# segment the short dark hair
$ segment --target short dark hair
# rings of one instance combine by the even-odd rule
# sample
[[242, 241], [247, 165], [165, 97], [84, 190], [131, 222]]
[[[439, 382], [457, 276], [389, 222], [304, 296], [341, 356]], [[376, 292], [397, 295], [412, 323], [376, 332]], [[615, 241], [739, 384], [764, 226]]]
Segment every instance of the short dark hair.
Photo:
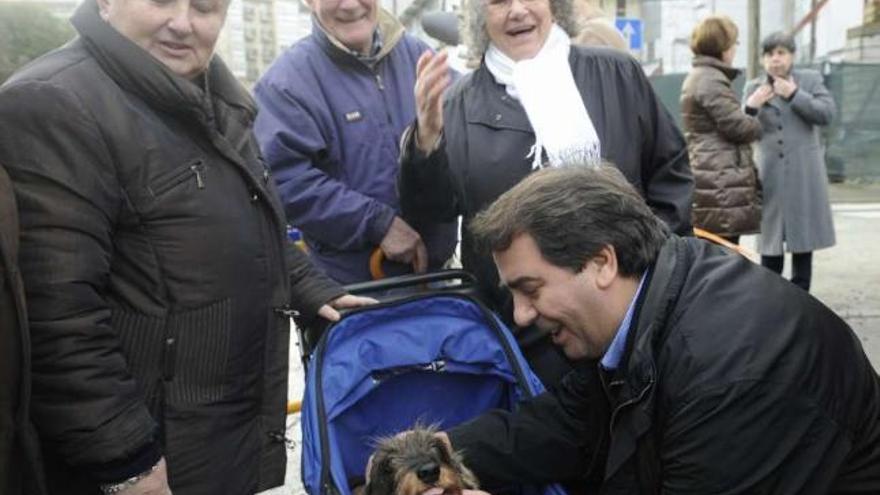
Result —
[[546, 169], [532, 174], [501, 196], [470, 223], [470, 231], [479, 247], [484, 250], [499, 251], [507, 249], [517, 235], [527, 233], [534, 239], [543, 257], [552, 264], [577, 272], [606, 245], [613, 246], [618, 260], [619, 273], [624, 276], [639, 276], [654, 261], [670, 232], [666, 224], [655, 215], [636, 191], [615, 167], [568, 166]]
[[721, 59], [723, 52], [731, 48], [736, 42], [738, 38], [738, 29], [735, 23], [727, 16], [721, 15], [711, 16], [704, 19], [696, 26], [691, 35], [690, 43], [690, 47], [694, 55], [710, 56], [716, 58]]
[[790, 53], [795, 53], [796, 49], [796, 44], [793, 36], [787, 32], [779, 31], [769, 35], [762, 40], [762, 55], [765, 55], [771, 52], [778, 47], [786, 48]]

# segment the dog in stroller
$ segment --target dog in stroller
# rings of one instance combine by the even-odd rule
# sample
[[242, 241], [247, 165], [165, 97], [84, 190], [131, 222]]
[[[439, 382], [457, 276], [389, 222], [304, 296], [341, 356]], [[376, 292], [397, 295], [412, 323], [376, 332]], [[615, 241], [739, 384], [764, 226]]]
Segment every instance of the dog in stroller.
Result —
[[363, 495], [419, 495], [434, 489], [446, 495], [460, 494], [463, 489], [478, 489], [478, 481], [472, 472], [464, 466], [460, 455], [436, 435], [437, 428], [416, 425], [414, 429], [380, 440], [375, 452], [367, 466], [366, 485], [363, 490]]

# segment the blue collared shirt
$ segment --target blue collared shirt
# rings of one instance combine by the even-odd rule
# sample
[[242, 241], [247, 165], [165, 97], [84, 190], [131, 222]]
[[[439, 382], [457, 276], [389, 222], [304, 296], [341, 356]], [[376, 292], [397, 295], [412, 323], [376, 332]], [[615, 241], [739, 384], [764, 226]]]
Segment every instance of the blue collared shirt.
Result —
[[624, 352], [627, 339], [635, 309], [635, 304], [640, 294], [648, 272], [646, 271], [642, 276], [638, 287], [630, 303], [623, 319], [619, 326], [616, 334], [606, 352], [600, 362], [601, 366], [607, 370], [614, 370], [618, 368], [623, 357]]

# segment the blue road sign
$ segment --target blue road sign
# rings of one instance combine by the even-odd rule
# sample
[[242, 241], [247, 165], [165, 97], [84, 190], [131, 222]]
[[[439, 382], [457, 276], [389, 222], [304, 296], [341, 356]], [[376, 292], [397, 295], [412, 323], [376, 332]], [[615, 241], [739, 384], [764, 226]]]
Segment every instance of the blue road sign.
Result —
[[627, 41], [630, 50], [641, 50], [643, 43], [643, 24], [641, 19], [631, 18], [615, 18], [615, 25]]

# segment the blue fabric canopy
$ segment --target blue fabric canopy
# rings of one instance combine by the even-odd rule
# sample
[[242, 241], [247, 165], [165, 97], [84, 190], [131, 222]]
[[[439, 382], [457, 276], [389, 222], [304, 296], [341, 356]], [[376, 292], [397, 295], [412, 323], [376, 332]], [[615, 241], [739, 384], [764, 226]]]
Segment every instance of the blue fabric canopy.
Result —
[[[435, 425], [445, 429], [494, 408], [512, 410], [519, 401], [543, 391], [541, 383], [529, 369], [511, 334], [497, 318], [469, 297], [456, 295], [428, 295], [370, 307], [350, 314], [329, 329], [317, 346], [307, 370], [302, 422], [303, 434], [302, 476], [305, 488], [311, 494], [325, 494], [335, 490], [344, 495], [350, 495], [349, 480], [363, 476], [366, 463], [378, 439], [411, 428], [414, 424]], [[528, 493], [548, 493], [532, 490]]]

